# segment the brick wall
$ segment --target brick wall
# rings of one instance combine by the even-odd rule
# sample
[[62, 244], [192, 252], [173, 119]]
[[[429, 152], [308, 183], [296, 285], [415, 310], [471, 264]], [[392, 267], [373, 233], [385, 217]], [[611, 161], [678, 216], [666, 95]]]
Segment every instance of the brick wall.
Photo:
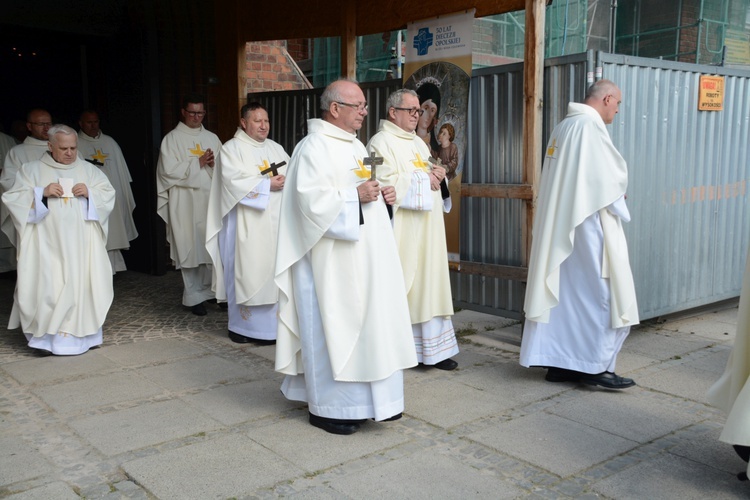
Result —
[[[245, 68], [246, 92], [257, 92], [287, 90], [297, 90], [307, 88], [311, 86], [294, 62], [287, 49], [287, 41], [283, 40], [276, 41], [250, 42], [246, 43], [246, 64]], [[300, 44], [295, 44], [295, 52], [300, 53]], [[304, 52], [306, 58], [306, 48]]]

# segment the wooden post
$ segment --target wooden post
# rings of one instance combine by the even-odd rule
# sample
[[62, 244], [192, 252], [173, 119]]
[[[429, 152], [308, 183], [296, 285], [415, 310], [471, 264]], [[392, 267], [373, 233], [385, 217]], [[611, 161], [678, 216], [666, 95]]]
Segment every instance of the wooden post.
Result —
[[216, 0], [216, 43], [217, 75], [218, 81], [210, 87], [216, 99], [216, 109], [218, 120], [218, 130], [215, 131], [222, 141], [229, 140], [234, 134], [237, 128], [240, 110], [246, 99], [245, 78], [246, 61], [245, 48], [246, 43], [242, 39], [239, 28], [239, 20], [246, 18], [242, 12], [244, 7], [239, 3], [228, 0]]
[[532, 230], [538, 192], [538, 183], [541, 173], [542, 127], [544, 57], [545, 11], [546, 0], [526, 0], [525, 15], [525, 42], [523, 94], [524, 98], [523, 183], [531, 185], [532, 191], [532, 197], [527, 203], [525, 234], [523, 239], [525, 260], [523, 264], [527, 265], [530, 253]]
[[342, 24], [341, 47], [341, 75], [346, 78], [356, 79], [356, 7], [355, 0], [344, 0], [342, 8]]

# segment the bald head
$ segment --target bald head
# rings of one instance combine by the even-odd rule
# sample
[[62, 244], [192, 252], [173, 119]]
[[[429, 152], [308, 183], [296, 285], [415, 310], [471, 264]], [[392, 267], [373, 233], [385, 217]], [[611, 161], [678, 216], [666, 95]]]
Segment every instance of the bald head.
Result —
[[367, 106], [363, 92], [355, 81], [342, 79], [331, 83], [324, 91], [320, 101], [323, 112], [323, 119], [344, 130], [350, 133], [356, 133], [362, 126], [364, 118], [368, 113]]
[[590, 86], [585, 96], [584, 104], [588, 105], [595, 109], [602, 118], [605, 124], [611, 124], [614, 120], [615, 116], [619, 111], [619, 106], [622, 100], [622, 95], [620, 90], [616, 84], [609, 80], [602, 79]]
[[40, 109], [32, 109], [27, 115], [27, 121], [26, 126], [31, 136], [36, 139], [45, 141], [49, 139], [48, 132], [49, 129], [52, 125], [51, 115], [46, 110]]

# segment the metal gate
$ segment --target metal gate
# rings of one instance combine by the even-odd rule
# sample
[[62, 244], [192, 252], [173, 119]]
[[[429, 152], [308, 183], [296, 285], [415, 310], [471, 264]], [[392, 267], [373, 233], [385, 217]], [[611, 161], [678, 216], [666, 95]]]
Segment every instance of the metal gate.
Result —
[[[623, 102], [615, 122], [609, 127], [612, 140], [629, 164], [628, 204], [634, 219], [625, 226], [642, 320], [739, 296], [750, 236], [750, 204], [747, 197], [750, 178], [750, 71], [591, 52], [546, 60], [544, 74], [544, 144], [552, 129], [566, 114], [568, 101], [581, 102], [588, 84], [601, 77], [613, 80], [622, 88]], [[474, 70], [471, 83], [467, 148], [462, 189], [461, 226], [461, 260], [474, 270], [483, 266], [519, 270], [515, 279], [496, 278], [490, 273], [451, 272], [453, 299], [459, 306], [514, 318], [522, 318], [525, 268], [524, 228], [526, 224], [526, 200], [486, 194], [481, 185], [522, 183], [522, 63]], [[248, 95], [249, 100], [260, 100], [271, 112], [272, 137], [290, 152], [306, 132], [306, 119], [319, 116], [318, 101], [322, 89]], [[389, 93], [401, 86], [397, 80], [362, 85], [371, 109], [359, 137], [365, 143], [377, 130], [378, 120], [385, 115], [385, 101]], [[725, 76], [724, 111], [709, 112], [697, 110], [698, 84], [701, 73]]]

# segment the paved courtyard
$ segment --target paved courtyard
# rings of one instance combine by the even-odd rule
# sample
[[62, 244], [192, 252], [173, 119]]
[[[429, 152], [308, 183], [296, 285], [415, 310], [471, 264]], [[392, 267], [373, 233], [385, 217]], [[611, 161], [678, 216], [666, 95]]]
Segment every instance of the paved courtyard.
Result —
[[104, 328], [104, 346], [77, 357], [43, 356], [27, 347], [21, 332], [5, 330], [12, 302], [13, 280], [0, 279], [0, 476], [0, 496], [18, 499], [227, 499], [264, 498], [333, 499], [538, 498], [695, 499], [750, 498], [750, 483], [735, 479], [745, 465], [718, 437], [725, 415], [705, 403], [705, 391], [722, 373], [736, 331], [737, 301], [721, 304], [713, 309], [642, 325], [633, 330], [618, 360], [618, 373], [634, 378], [639, 386], [620, 392], [543, 381], [543, 370], [518, 366], [519, 323], [465, 310], [454, 317], [461, 340], [458, 371], [415, 368], [406, 373], [406, 411], [401, 421], [366, 424], [353, 436], [334, 436], [308, 425], [306, 406], [286, 400], [279, 391], [281, 376], [273, 371], [274, 348], [233, 344], [226, 336], [226, 313], [212, 305], [207, 316], [198, 318], [180, 305], [182, 283], [178, 271], [158, 277], [132, 272], [115, 275], [115, 300]]

